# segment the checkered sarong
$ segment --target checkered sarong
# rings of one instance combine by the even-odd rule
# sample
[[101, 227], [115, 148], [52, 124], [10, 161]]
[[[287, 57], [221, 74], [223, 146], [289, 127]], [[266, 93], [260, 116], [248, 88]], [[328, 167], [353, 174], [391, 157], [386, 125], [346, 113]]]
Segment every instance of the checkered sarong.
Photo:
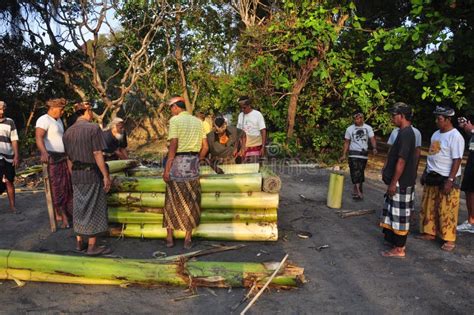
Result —
[[385, 199], [380, 226], [391, 230], [398, 235], [407, 235], [410, 227], [409, 222], [410, 215], [414, 208], [414, 186], [403, 188], [397, 187], [395, 195], [391, 197], [386, 194]]
[[90, 184], [73, 184], [73, 223], [74, 231], [77, 235], [88, 236], [94, 236], [102, 234], [106, 232], [108, 228], [108, 215], [106, 195], [102, 183], [92, 183]]

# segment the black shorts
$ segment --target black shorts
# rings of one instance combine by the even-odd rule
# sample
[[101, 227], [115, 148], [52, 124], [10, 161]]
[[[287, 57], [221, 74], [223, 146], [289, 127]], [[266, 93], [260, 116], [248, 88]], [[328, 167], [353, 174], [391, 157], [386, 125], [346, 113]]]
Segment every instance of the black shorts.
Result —
[[9, 182], [13, 182], [15, 177], [15, 169], [12, 164], [4, 159], [0, 159], [0, 180], [3, 180], [4, 175], [5, 177]]
[[349, 157], [348, 161], [349, 163], [350, 172], [351, 178], [353, 184], [359, 184], [364, 182], [365, 180], [365, 176], [364, 174], [368, 159], [365, 159]]
[[463, 176], [463, 178], [461, 186], [461, 190], [465, 192], [474, 192], [474, 152], [470, 151], [466, 165]]

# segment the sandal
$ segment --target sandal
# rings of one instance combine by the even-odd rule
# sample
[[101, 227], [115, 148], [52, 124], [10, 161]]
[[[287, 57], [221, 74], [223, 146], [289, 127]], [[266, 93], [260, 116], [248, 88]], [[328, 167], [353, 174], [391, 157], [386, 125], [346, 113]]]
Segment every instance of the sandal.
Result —
[[87, 247], [88, 247], [86, 243], [82, 242], [76, 242], [76, 246], [75, 251], [80, 253], [84, 253], [87, 249]]
[[383, 251], [381, 252], [381, 256], [389, 258], [393, 258], [404, 259], [406, 258], [406, 254], [400, 255], [394, 252], [394, 250], [389, 250], [391, 251]]
[[193, 244], [191, 240], [189, 241], [185, 241], [184, 244], [183, 248], [187, 250], [191, 249], [193, 246]]
[[105, 255], [109, 254], [113, 252], [110, 248], [104, 246], [100, 246], [100, 247], [93, 248], [95, 249], [91, 251], [87, 250], [86, 253], [86, 255], [90, 256], [94, 256]]
[[448, 252], [452, 252], [455, 248], [456, 247], [455, 243], [445, 242], [441, 247], [441, 249]]

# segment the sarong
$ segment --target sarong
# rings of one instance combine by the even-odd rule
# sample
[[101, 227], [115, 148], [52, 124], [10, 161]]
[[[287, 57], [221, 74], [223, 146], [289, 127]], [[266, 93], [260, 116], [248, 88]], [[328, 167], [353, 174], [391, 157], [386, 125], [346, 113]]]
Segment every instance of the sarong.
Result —
[[197, 155], [179, 155], [175, 157], [170, 173], [170, 182], [167, 183], [165, 199], [165, 205], [163, 213], [163, 227], [178, 230], [190, 231], [199, 225], [200, 219], [201, 187], [199, 177], [199, 160]]
[[106, 194], [103, 188], [103, 184], [101, 183], [83, 184], [73, 184], [73, 191], [74, 198], [73, 203], [73, 223], [74, 231], [77, 235], [84, 236], [97, 236], [106, 232], [108, 228], [108, 218]]
[[50, 162], [48, 166], [49, 177], [51, 188], [52, 199], [55, 210], [65, 211], [68, 217], [72, 219], [73, 211], [73, 192], [70, 174], [68, 170], [67, 160], [63, 160], [58, 162]]
[[245, 153], [245, 158], [256, 157], [260, 157], [260, 154], [262, 147], [261, 145], [259, 146], [250, 147], [246, 148]]
[[385, 196], [385, 200], [380, 225], [383, 229], [383, 232], [387, 241], [398, 247], [402, 247], [405, 246], [407, 236], [409, 232], [410, 224], [410, 216], [414, 208], [414, 199], [415, 195], [414, 190], [414, 186], [403, 188], [397, 186], [395, 195], [391, 197], [387, 194]]
[[442, 188], [435, 186], [429, 186], [425, 185], [423, 193], [420, 215], [420, 232], [434, 236], [438, 236], [445, 241], [450, 241], [454, 242], [456, 239], [456, 229], [458, 221], [458, 216], [460, 201], [460, 189], [457, 187], [452, 189], [450, 193], [447, 195], [442, 192]]
[[367, 159], [355, 158], [349, 157], [348, 160], [350, 170], [350, 174], [351, 178], [353, 184], [359, 184], [364, 182], [365, 180], [365, 174], [364, 174], [367, 163]]

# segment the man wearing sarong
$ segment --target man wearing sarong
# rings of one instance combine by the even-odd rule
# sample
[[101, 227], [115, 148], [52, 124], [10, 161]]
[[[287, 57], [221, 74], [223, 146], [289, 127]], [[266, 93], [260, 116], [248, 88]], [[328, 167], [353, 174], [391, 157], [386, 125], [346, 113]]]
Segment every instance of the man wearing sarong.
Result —
[[18, 135], [15, 123], [12, 119], [5, 117], [5, 113], [7, 106], [4, 101], [0, 101], [0, 192], [2, 193], [6, 190], [7, 192], [9, 203], [11, 213], [21, 213], [16, 209], [15, 200], [15, 190], [14, 185], [15, 169], [19, 164], [19, 156]]
[[[109, 253], [110, 249], [104, 246], [96, 245], [98, 236], [107, 232], [108, 224], [106, 193], [110, 190], [111, 183], [108, 171], [104, 161], [103, 152], [105, 145], [102, 135], [102, 131], [98, 125], [91, 122], [94, 116], [90, 102], [75, 103], [75, 113], [78, 117], [75, 123], [65, 133], [63, 139], [66, 153], [68, 157], [68, 164], [72, 174], [73, 200], [73, 226], [76, 237], [76, 251], [83, 251], [92, 256]], [[87, 243], [84, 238], [88, 238]]]
[[464, 222], [457, 226], [457, 231], [460, 232], [474, 233], [474, 126], [471, 122], [464, 119], [460, 117], [459, 125], [470, 136], [469, 149], [469, 153], [468, 158], [464, 172], [463, 178], [461, 186], [461, 190], [465, 192], [466, 198], [466, 204], [468, 212], [468, 218]]
[[232, 126], [228, 126], [224, 118], [222, 117], [216, 117], [214, 121], [214, 127], [213, 131], [207, 134], [207, 140], [209, 148], [210, 161], [211, 165], [217, 166], [219, 164], [232, 164], [239, 163], [243, 160], [245, 153], [245, 134], [243, 130]]
[[420, 231], [422, 234], [416, 238], [427, 240], [434, 240], [438, 235], [444, 242], [441, 248], [446, 251], [451, 251], [455, 248], [456, 232], [460, 199], [461, 167], [460, 167], [463, 156], [465, 142], [463, 137], [457, 129], [453, 127], [452, 120], [456, 112], [451, 108], [443, 106], [437, 106], [433, 113], [436, 115], [436, 123], [439, 129], [433, 133], [427, 160], [427, 166], [421, 180], [424, 188], [420, 216]]
[[103, 131], [103, 135], [106, 146], [106, 149], [104, 150], [104, 154], [106, 161], [113, 160], [123, 160], [128, 159], [128, 153], [126, 149], [128, 145], [126, 133], [124, 129], [124, 122], [122, 118], [116, 117], [109, 124], [107, 130]]
[[170, 99], [168, 103], [173, 116], [170, 120], [168, 138], [170, 142], [168, 156], [163, 177], [167, 184], [166, 188], [165, 203], [163, 219], [163, 225], [167, 230], [166, 247], [174, 247], [173, 230], [185, 230], [184, 248], [189, 250], [192, 246], [192, 239], [191, 241], [192, 230], [199, 225], [200, 219], [201, 187], [199, 177], [199, 162], [205, 158], [208, 148], [205, 134], [202, 122], [196, 117], [187, 112], [184, 98], [177, 96]]
[[251, 103], [249, 96], [243, 96], [238, 99], [238, 101], [241, 112], [238, 117], [237, 128], [244, 130], [246, 136], [245, 159], [245, 163], [254, 163], [259, 161], [259, 159], [265, 156], [265, 149], [266, 137], [267, 137], [265, 121], [263, 116], [260, 111], [253, 109]]
[[382, 173], [382, 178], [384, 182], [388, 187], [386, 193], [380, 226], [382, 227], [385, 240], [392, 249], [382, 252], [383, 257], [405, 258], [405, 247], [410, 225], [410, 215], [414, 208], [414, 193], [417, 163], [416, 158], [416, 139], [414, 131], [411, 127], [412, 109], [404, 103], [398, 101], [390, 111], [392, 116], [392, 121], [399, 129], [398, 134], [388, 154], [386, 163]]
[[69, 228], [69, 221], [72, 217], [73, 207], [72, 203], [73, 199], [71, 176], [69, 171], [63, 142], [64, 126], [61, 118], [67, 101], [63, 98], [51, 99], [46, 102], [48, 109], [47, 113], [37, 119], [35, 135], [37, 148], [40, 152], [41, 163], [47, 163], [53, 206], [57, 220], [62, 220], [61, 228]]
[[377, 154], [376, 141], [372, 127], [364, 123], [364, 117], [362, 111], [358, 110], [353, 113], [354, 124], [347, 128], [345, 134], [345, 138], [342, 155], [340, 159], [341, 162], [345, 160], [347, 156], [349, 165], [351, 178], [353, 185], [353, 191], [352, 196], [354, 200], [359, 200], [363, 199], [363, 183], [365, 180], [365, 170], [368, 158], [368, 143], [370, 139], [372, 146], [374, 155]]

